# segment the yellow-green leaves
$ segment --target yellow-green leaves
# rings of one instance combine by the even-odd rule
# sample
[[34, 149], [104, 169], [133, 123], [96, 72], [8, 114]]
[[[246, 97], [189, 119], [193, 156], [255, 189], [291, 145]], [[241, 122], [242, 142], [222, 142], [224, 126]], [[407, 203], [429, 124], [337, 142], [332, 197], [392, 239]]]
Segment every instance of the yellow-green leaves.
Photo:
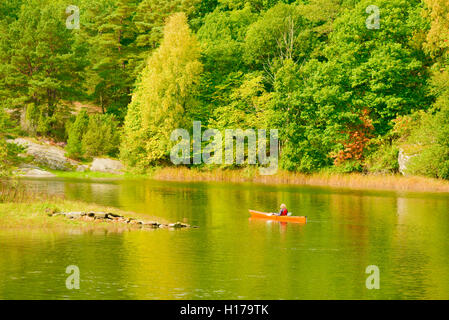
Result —
[[[171, 146], [170, 135], [173, 130], [179, 128], [186, 128], [191, 122], [191, 115], [198, 106], [196, 98], [197, 87], [202, 69], [202, 65], [199, 60], [200, 56], [200, 45], [190, 30], [185, 13], [176, 13], [169, 18], [164, 29], [164, 35], [161, 45], [150, 57], [142, 73], [131, 103], [125, 123], [125, 134], [129, 137], [135, 137], [134, 141], [125, 138], [122, 150], [125, 159], [135, 159], [130, 163], [139, 163], [143, 166], [160, 161], [167, 157]], [[140, 159], [133, 158], [131, 150], [145, 150]], [[142, 140], [145, 136], [145, 141], [135, 141], [137, 135]], [[132, 128], [138, 128], [139, 133], [132, 132]], [[141, 144], [141, 148], [134, 148], [134, 144]]]

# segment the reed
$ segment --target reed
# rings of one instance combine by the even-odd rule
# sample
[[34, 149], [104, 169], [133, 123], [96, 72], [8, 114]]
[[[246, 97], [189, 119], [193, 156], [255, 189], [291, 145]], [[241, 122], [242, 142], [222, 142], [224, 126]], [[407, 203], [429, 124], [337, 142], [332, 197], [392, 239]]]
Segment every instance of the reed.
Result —
[[205, 181], [228, 182], [238, 183], [245, 182], [268, 184], [302, 185], [319, 186], [326, 186], [340, 188], [363, 189], [374, 189], [404, 191], [431, 192], [449, 192], [449, 181], [444, 180], [413, 176], [389, 175], [373, 175], [357, 173], [345, 174], [326, 172], [311, 174], [306, 174], [283, 171], [278, 171], [278, 174], [264, 176], [259, 174], [258, 170], [249, 168], [243, 169], [225, 170], [219, 169], [203, 170], [197, 169], [167, 167], [165, 168], [160, 168], [152, 174], [152, 178], [159, 180], [176, 181]]
[[18, 180], [4, 179], [0, 181], [0, 203], [29, 203], [33, 202], [38, 201], [48, 202], [57, 199], [62, 199], [65, 197], [62, 195], [52, 195], [45, 193], [40, 193], [29, 189], [23, 184]]

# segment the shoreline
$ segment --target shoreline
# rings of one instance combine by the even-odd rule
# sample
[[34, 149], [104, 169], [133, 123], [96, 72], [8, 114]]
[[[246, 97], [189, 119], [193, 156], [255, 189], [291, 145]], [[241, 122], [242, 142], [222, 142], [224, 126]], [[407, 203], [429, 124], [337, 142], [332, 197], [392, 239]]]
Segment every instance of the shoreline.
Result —
[[338, 188], [344, 188], [356, 190], [373, 190], [396, 191], [421, 192], [434, 192], [445, 193], [449, 192], [449, 181], [417, 176], [387, 175], [367, 175], [359, 173], [344, 174], [338, 173], [316, 173], [308, 175], [306, 174], [282, 171], [275, 175], [269, 176], [261, 176], [257, 172], [245, 169], [235, 170], [221, 170], [217, 169], [208, 171], [191, 170], [184, 168], [163, 168], [154, 172], [151, 176], [152, 179], [162, 181], [206, 182], [254, 183], [266, 185], [307, 186]]
[[[449, 193], [449, 181], [439, 179], [417, 176], [404, 176], [397, 174], [373, 174], [351, 173], [346, 174], [325, 172], [308, 174], [284, 171], [278, 171], [278, 174], [264, 176], [259, 174], [257, 168], [229, 169], [230, 170], [218, 169], [211, 169], [203, 170], [195, 168], [191, 169], [184, 167], [159, 167], [146, 174], [136, 174], [128, 172], [121, 174], [90, 172], [71, 172], [51, 170], [50, 172], [54, 174], [56, 178], [89, 179], [96, 180], [136, 180], [145, 179], [161, 181], [192, 182], [212, 182], [235, 183], [254, 183], [266, 185], [314, 186], [320, 187], [341, 188], [346, 188], [356, 190], [374, 190], [420, 192], [428, 192]], [[25, 178], [47, 178], [49, 177], [22, 177]]]
[[[11, 201], [0, 203], [0, 230], [21, 230], [28, 229], [51, 230], [78, 230], [82, 231], [101, 230], [112, 232], [119, 232], [135, 230], [148, 230], [162, 228], [183, 228], [191, 226], [178, 222], [174, 223], [170, 223], [163, 218], [151, 215], [125, 211], [117, 208], [103, 206], [77, 201], [54, 198], [50, 198], [45, 200], [30, 199], [26, 201]], [[116, 218], [108, 218], [108, 216], [112, 216]], [[102, 214], [101, 218], [97, 217]]]

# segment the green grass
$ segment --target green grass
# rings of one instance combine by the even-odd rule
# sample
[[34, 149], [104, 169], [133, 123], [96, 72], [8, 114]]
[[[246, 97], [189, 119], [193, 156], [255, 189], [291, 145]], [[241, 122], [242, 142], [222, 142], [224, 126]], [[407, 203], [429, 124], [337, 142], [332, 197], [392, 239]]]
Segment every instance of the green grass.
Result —
[[76, 228], [81, 229], [101, 229], [118, 231], [123, 230], [135, 229], [137, 227], [125, 224], [106, 222], [101, 220], [87, 221], [69, 219], [63, 216], [51, 216], [52, 213], [59, 212], [101, 212], [114, 213], [123, 216], [146, 221], [157, 221], [160, 223], [168, 223], [163, 219], [145, 214], [140, 214], [133, 212], [126, 212], [116, 208], [100, 206], [79, 201], [66, 200], [61, 198], [49, 197], [45, 200], [44, 197], [25, 193], [25, 196], [16, 197], [16, 202], [11, 199], [7, 202], [0, 203], [0, 229], [47, 229], [64, 230]]

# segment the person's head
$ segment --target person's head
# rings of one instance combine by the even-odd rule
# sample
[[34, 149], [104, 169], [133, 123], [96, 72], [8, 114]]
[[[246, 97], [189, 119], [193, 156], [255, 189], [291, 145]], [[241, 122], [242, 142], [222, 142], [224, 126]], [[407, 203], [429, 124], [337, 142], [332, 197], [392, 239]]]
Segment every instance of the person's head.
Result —
[[286, 205], [285, 204], [281, 204], [280, 208], [283, 209], [287, 209]]

